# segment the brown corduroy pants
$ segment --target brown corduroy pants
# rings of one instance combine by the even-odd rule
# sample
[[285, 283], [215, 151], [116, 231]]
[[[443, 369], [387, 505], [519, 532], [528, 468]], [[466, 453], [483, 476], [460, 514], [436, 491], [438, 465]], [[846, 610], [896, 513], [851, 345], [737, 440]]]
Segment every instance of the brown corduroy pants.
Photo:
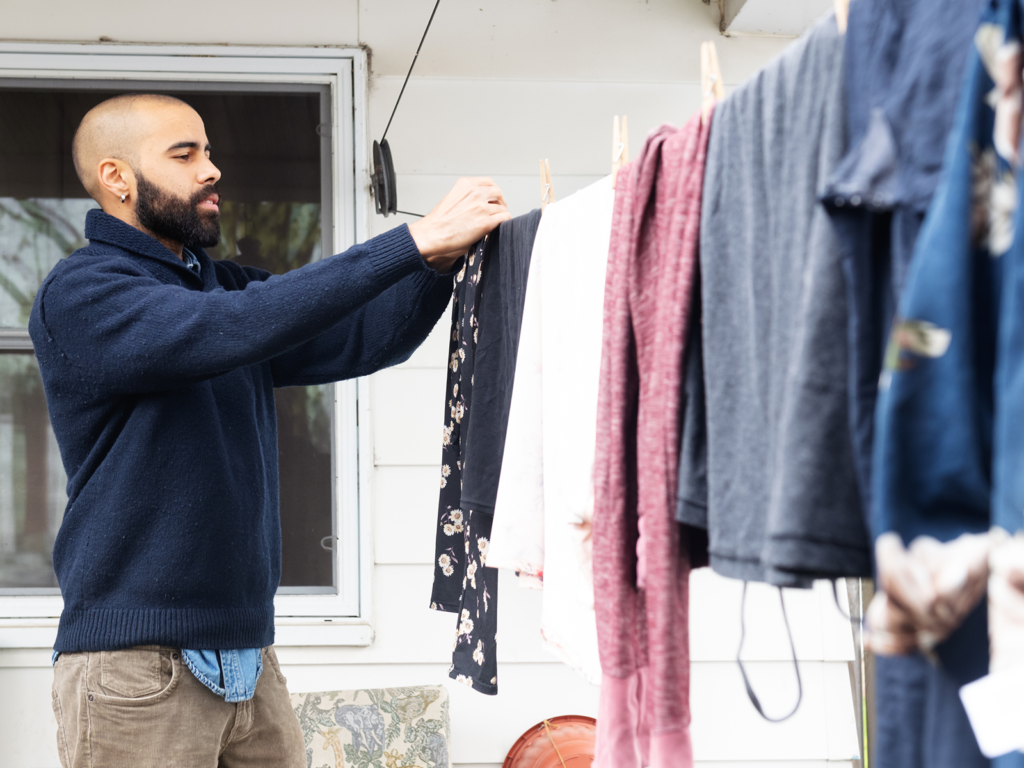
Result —
[[54, 669], [53, 706], [58, 725], [57, 736], [62, 768], [306, 768], [303, 737], [273, 647], [263, 648], [263, 670], [251, 700], [229, 704], [198, 681], [185, 664], [179, 649], [157, 646], [142, 646], [119, 651], [69, 653], [60, 655]]

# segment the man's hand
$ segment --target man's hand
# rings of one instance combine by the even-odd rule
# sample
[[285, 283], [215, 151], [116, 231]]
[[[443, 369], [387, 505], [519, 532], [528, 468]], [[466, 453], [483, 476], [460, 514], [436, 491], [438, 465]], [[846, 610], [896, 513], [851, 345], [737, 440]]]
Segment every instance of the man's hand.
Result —
[[490, 178], [461, 178], [455, 185], [452, 190], [428, 215], [409, 226], [409, 230], [425, 262], [438, 272], [447, 273], [458, 259], [476, 242], [503, 222], [511, 218], [501, 190]]
[[906, 549], [899, 534], [888, 532], [876, 540], [876, 557], [879, 589], [868, 610], [868, 644], [877, 654], [907, 653], [916, 648], [929, 652], [952, 633], [982, 599], [989, 576], [988, 563], [992, 542], [989, 534], [963, 534], [953, 541], [943, 542], [921, 535]]

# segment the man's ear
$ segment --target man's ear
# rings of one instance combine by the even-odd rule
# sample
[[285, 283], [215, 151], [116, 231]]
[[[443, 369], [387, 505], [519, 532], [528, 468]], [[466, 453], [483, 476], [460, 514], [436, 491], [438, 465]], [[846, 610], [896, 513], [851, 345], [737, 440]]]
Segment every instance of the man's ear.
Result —
[[133, 171], [125, 161], [114, 158], [105, 158], [99, 162], [97, 169], [97, 176], [101, 193], [105, 192], [121, 201], [123, 195], [125, 201], [134, 196], [135, 186], [135, 180]]

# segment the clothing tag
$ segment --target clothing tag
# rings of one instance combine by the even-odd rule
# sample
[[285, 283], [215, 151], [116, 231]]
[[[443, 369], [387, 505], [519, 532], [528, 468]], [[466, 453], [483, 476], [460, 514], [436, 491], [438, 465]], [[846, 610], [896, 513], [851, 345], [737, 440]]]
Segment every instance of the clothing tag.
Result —
[[1024, 750], [1024, 730], [1021, 726], [1024, 721], [1024, 665], [990, 674], [960, 688], [960, 696], [982, 753], [988, 758], [993, 758], [1018, 750]]

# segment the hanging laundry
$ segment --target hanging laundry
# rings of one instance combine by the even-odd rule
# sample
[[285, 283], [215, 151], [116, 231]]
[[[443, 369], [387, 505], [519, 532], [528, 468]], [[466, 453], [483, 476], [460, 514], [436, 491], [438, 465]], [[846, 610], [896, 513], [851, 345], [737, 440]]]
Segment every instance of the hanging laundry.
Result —
[[474, 372], [478, 381], [472, 383], [474, 409], [463, 434], [463, 477], [462, 502], [464, 506], [493, 515], [499, 481], [512, 392], [529, 266], [541, 213], [539, 209], [501, 225], [490, 238], [481, 269], [477, 317], [478, 322]]
[[1019, 533], [1011, 537], [998, 526], [988, 536], [993, 549], [989, 561], [991, 572], [988, 584], [988, 608], [990, 639], [990, 674], [960, 689], [960, 694], [982, 752], [989, 757], [1003, 756], [997, 762], [997, 766], [1018, 758], [1012, 752], [1024, 750], [1024, 735], [1019, 726], [1021, 709], [1024, 701], [1021, 660], [1024, 656], [1024, 547], [1024, 537]]
[[[874, 535], [894, 530], [908, 543], [924, 535], [948, 542], [966, 533], [986, 531], [993, 521], [993, 424], [999, 414], [994, 393], [1004, 260], [1019, 244], [1016, 235], [1017, 197], [1014, 158], [1000, 155], [995, 137], [998, 90], [1004, 42], [1019, 42], [1019, 12], [1013, 0], [990, 3], [971, 45], [967, 76], [947, 150], [942, 180], [923, 224], [891, 333], [878, 400], [872, 473]], [[908, 764], [906, 750], [896, 742], [910, 743], [924, 759], [913, 765], [988, 765], [969, 730], [960, 700], [946, 689], [946, 699], [932, 708], [945, 707], [952, 727], [946, 728], [934, 761], [927, 761], [930, 734], [911, 717], [926, 719], [930, 713], [902, 715], [902, 727], [879, 741], [887, 749], [877, 762], [884, 767]], [[935, 673], [959, 686], [985, 674], [988, 664], [988, 628], [984, 601], [935, 652], [940, 663]], [[996, 759], [993, 766], [1020, 765], [1020, 754]], [[959, 762], [946, 756], [956, 751], [964, 758]], [[880, 573], [890, 565], [879, 560]]]
[[[548, 205], [538, 229], [531, 261], [513, 395], [488, 560], [490, 566], [543, 575], [543, 602], [541, 628], [545, 648], [595, 684], [601, 682], [591, 571], [590, 534], [594, 503], [593, 478], [604, 287], [615, 192], [608, 176], [569, 197]], [[572, 286], [571, 300], [566, 301], [566, 286]]]
[[686, 556], [685, 530], [674, 519], [678, 478], [680, 379], [697, 263], [701, 196], [710, 119], [704, 122], [698, 113], [679, 131], [666, 125], [650, 133], [638, 158], [618, 174], [604, 304], [604, 332], [599, 395], [593, 531], [594, 585], [602, 672], [595, 764], [599, 768], [692, 766], [689, 702], [688, 585], [690, 565]]
[[[682, 431], [676, 513], [676, 520], [693, 528], [691, 537], [700, 539], [703, 546], [703, 561], [707, 560], [708, 499], [707, 476], [707, 419], [702, 337], [703, 333], [702, 310], [699, 277], [695, 281], [691, 323], [686, 345], [680, 414]], [[691, 567], [705, 566], [708, 562], [691, 562]], [[705, 531], [703, 537], [697, 531]]]
[[[1003, 205], [1007, 197], [1016, 198], [1014, 173], [993, 145], [994, 112], [988, 96], [995, 84], [984, 63], [998, 55], [994, 49], [988, 56], [975, 49], [969, 64], [969, 75], [952, 134], [942, 183], [925, 220], [892, 331], [879, 393], [873, 473], [875, 503], [873, 526], [876, 535], [895, 530], [908, 543], [925, 534], [947, 542], [966, 532], [985, 532], [990, 526], [993, 405], [993, 387], [1002, 261], [1013, 240], [1012, 218], [1016, 207]], [[949, 671], [966, 682], [984, 673], [988, 656], [985, 646], [971, 658], [950, 658]], [[985, 32], [995, 20], [988, 18], [979, 30], [975, 44], [997, 46], [1002, 42]]]
[[[995, 384], [996, 420], [994, 432], [992, 523], [1011, 533], [1024, 529], [1024, 442], [1021, 438], [1020, 426], [1024, 417], [1024, 321], [1024, 237], [1017, 237], [1001, 260], [1003, 264], [1002, 295]], [[1022, 107], [1024, 88], [1022, 81], [1022, 31], [1018, 16], [1021, 12], [1018, 6], [1014, 6], [1005, 39], [996, 38], [995, 60], [986, 59], [986, 68], [992, 73], [998, 91], [994, 143], [998, 154], [1007, 159], [1014, 171], [1017, 184], [1001, 184], [1004, 206], [1016, 204], [1016, 220], [1010, 228], [1004, 216], [1001, 227], [992, 231], [1004, 237], [1024, 228], [1024, 214], [1019, 205], [1019, 184], [1022, 165], [1020, 155]], [[993, 36], [991, 29], [978, 35]]]
[[681, 535], [692, 569], [709, 565], [707, 461], [707, 424], [705, 382], [703, 359], [703, 327], [699, 267], [698, 263], [694, 284], [691, 311], [692, 318], [686, 342], [683, 365], [683, 379], [680, 402], [680, 422], [682, 427], [675, 514], [677, 522], [686, 527]]
[[847, 108], [848, 149], [822, 196], [835, 222], [842, 247], [848, 287], [851, 417], [861, 494], [866, 510], [870, 508], [870, 469], [875, 400], [888, 332], [923, 218], [940, 179], [945, 149], [962, 86], [965, 65], [984, 0], [858, 0], [850, 6], [843, 84]]
[[[842, 243], [849, 309], [851, 426], [862, 501], [867, 515], [871, 507], [870, 467], [878, 380], [890, 324], [927, 207], [938, 184], [948, 136], [962, 88], [965, 65], [984, 0], [858, 0], [850, 5], [844, 73], [849, 149], [823, 197]], [[989, 764], [978, 750], [952, 680], [921, 656], [876, 657], [876, 736], [873, 759], [878, 768], [974, 768]]]
[[[515, 571], [521, 587], [543, 589], [545, 556], [544, 417], [543, 408], [544, 380], [541, 351], [542, 337], [542, 291], [539, 286], [540, 263], [548, 220], [546, 207], [538, 229], [528, 277], [507, 432], [497, 495], [488, 560], [491, 567]], [[573, 386], [586, 385], [586, 379], [582, 378]]]
[[470, 251], [456, 280], [450, 346], [443, 439], [441, 481], [435, 548], [435, 562], [431, 609], [460, 614], [450, 676], [485, 694], [497, 694], [496, 638], [497, 630], [497, 571], [487, 566], [488, 549], [507, 424], [529, 263], [541, 211], [537, 210], [504, 223]]
[[845, 286], [838, 241], [817, 195], [843, 153], [844, 119], [841, 96], [843, 41], [831, 13], [719, 106], [710, 140], [701, 227], [701, 285], [704, 304], [703, 349], [707, 398], [707, 476], [711, 567], [725, 576], [786, 586], [808, 586], [811, 579], [871, 575], [870, 549], [854, 473], [848, 413]]
[[[1024, 632], [1024, 537], [1024, 478], [1021, 469], [1024, 449], [1020, 429], [1024, 399], [1024, 285], [1024, 236], [1015, 236], [1009, 249], [1002, 259], [1003, 275], [995, 383], [995, 408], [992, 513], [996, 550], [990, 561], [991, 573], [988, 585], [988, 624], [990, 643], [990, 672], [993, 677], [1006, 675], [1021, 667]], [[1016, 173], [1013, 191], [1017, 206], [1013, 227], [1014, 234], [1024, 232], [1024, 209], [1019, 205], [1021, 117], [1022, 86], [1021, 55], [1024, 33], [1020, 5], [1014, 4], [998, 56], [991, 64], [999, 94], [996, 104], [995, 148], [1004, 150]], [[1024, 763], [1024, 756], [1018, 751], [993, 759], [992, 764], [998, 768], [1020, 768]], [[1016, 737], [1016, 746], [1021, 743], [1016, 723], [1007, 730], [1003, 716], [1004, 730]], [[1016, 698], [1014, 704], [1020, 701], [1020, 690], [1015, 680]], [[1011, 538], [1005, 537], [1004, 530], [1016, 534]], [[1007, 185], [1003, 185], [1004, 194], [1009, 192]]]
[[1024, 656], [1024, 536], [1018, 535], [1011, 537], [999, 533], [993, 537], [993, 553], [990, 559], [991, 572], [988, 589], [990, 635], [991, 639], [991, 672], [996, 673], [1019, 667]]

